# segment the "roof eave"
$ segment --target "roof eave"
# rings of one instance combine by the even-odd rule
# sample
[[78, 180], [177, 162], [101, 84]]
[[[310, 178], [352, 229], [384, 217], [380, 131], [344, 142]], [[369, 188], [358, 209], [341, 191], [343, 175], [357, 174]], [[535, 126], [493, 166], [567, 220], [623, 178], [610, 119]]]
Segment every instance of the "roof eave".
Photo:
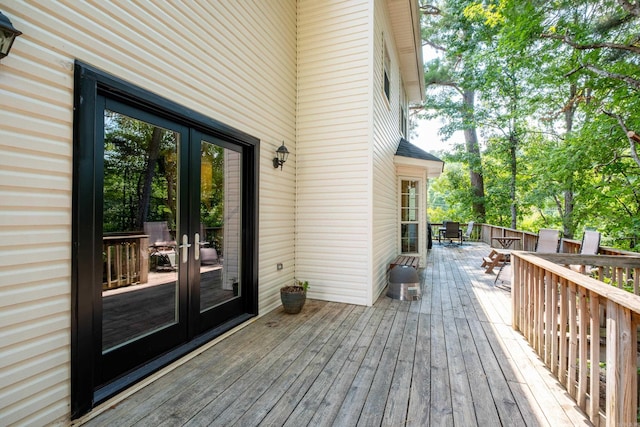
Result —
[[397, 166], [402, 166], [415, 167], [423, 169], [426, 169], [428, 179], [429, 178], [435, 178], [439, 177], [442, 173], [444, 169], [444, 162], [440, 161], [418, 159], [396, 155], [394, 158], [394, 164]]
[[407, 94], [409, 102], [416, 103], [423, 101], [425, 89], [420, 22], [420, 12], [417, 0], [387, 0], [387, 4], [390, 17], [392, 30], [396, 44], [400, 61], [400, 69]]

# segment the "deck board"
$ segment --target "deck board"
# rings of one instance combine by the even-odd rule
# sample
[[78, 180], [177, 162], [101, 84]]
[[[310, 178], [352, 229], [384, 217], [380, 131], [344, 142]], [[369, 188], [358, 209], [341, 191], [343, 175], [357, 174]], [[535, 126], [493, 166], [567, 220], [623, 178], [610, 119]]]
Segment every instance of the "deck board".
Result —
[[480, 261], [490, 251], [486, 245], [468, 243], [458, 247], [435, 245], [420, 273], [423, 292], [420, 301], [396, 301], [382, 295], [372, 308], [309, 299], [300, 315], [287, 315], [280, 309], [269, 313], [121, 401], [107, 403], [100, 414], [85, 423], [89, 426], [232, 426], [330, 426], [454, 426], [524, 426], [589, 425], [587, 419], [540, 361], [524, 338], [511, 329], [511, 309], [508, 276], [494, 284], [495, 274], [485, 274]]

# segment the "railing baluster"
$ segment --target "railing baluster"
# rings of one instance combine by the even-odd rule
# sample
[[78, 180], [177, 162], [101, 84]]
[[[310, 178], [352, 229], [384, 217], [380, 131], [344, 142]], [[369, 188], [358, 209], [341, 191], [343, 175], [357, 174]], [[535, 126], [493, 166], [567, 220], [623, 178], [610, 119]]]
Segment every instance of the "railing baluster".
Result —
[[527, 263], [527, 287], [525, 295], [527, 301], [526, 308], [526, 320], [527, 326], [526, 331], [527, 337], [530, 343], [533, 343], [534, 323], [533, 324], [534, 318], [534, 267], [532, 263]]
[[554, 274], [549, 274], [551, 285], [551, 303], [552, 319], [549, 326], [551, 330], [551, 370], [557, 377], [558, 373], [558, 357], [559, 337], [560, 333], [559, 328], [559, 315], [558, 286], [559, 288], [558, 277]]
[[559, 380], [562, 384], [566, 384], [567, 372], [567, 366], [568, 348], [567, 335], [569, 327], [568, 310], [568, 297], [569, 289], [567, 285], [567, 280], [564, 278], [560, 278], [559, 284], [560, 288], [560, 300], [559, 333], [559, 357], [558, 376]]
[[551, 351], [552, 335], [554, 327], [552, 327], [552, 319], [555, 309], [552, 304], [552, 295], [551, 272], [545, 271], [542, 288], [544, 291], [544, 320], [545, 324], [544, 331], [544, 343], [543, 347], [545, 363], [548, 367], [551, 363]]
[[513, 258], [511, 261], [513, 265], [511, 273], [512, 291], [512, 326], [517, 330], [521, 330], [521, 315], [520, 286], [521, 281], [520, 278], [520, 262], [521, 262], [519, 258]]
[[566, 387], [572, 397], [576, 398], [575, 388], [577, 372], [577, 350], [578, 346], [577, 339], [577, 327], [578, 323], [577, 314], [577, 304], [576, 287], [575, 283], [571, 282], [569, 284], [569, 337], [568, 360], [568, 374]]
[[622, 289], [624, 284], [623, 275], [623, 268], [618, 267], [617, 269], [616, 267], [616, 278], [618, 287]]
[[583, 410], [586, 409], [587, 379], [588, 370], [587, 367], [588, 352], [587, 329], [589, 314], [587, 311], [587, 299], [586, 290], [581, 287], [578, 288], [579, 302], [579, 313], [578, 317], [579, 327], [579, 352], [578, 357], [579, 361], [578, 390], [577, 400], [578, 404]]
[[111, 250], [112, 246], [108, 244], [105, 245], [106, 253], [106, 278], [107, 288], [111, 288], [112, 284], [112, 259]]
[[589, 388], [590, 400], [587, 412], [592, 422], [597, 425], [599, 421], [599, 407], [600, 389], [599, 385], [600, 361], [600, 324], [599, 315], [600, 311], [599, 304], [599, 297], [597, 293], [590, 291], [589, 296], [590, 326], [590, 334], [591, 338], [590, 345], [590, 361], [591, 365], [590, 372], [590, 381]]
[[523, 293], [522, 293], [524, 297], [526, 302], [525, 307], [526, 310], [525, 315], [525, 336], [530, 343], [533, 342], [533, 265], [527, 261], [526, 266], [526, 273], [527, 279], [525, 283], [525, 289]]
[[537, 281], [536, 285], [537, 297], [537, 304], [538, 310], [536, 310], [537, 319], [536, 328], [536, 335], [537, 337], [536, 348], [539, 355], [543, 356], [544, 348], [544, 322], [545, 318], [544, 313], [545, 306], [544, 291], [544, 276], [545, 272], [543, 268], [536, 267], [536, 277]]

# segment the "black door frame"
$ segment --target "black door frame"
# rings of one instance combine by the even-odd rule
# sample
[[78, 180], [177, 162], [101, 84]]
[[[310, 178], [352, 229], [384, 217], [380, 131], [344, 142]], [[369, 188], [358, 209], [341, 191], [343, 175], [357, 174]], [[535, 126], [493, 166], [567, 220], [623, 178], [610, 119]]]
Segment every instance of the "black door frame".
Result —
[[[92, 407], [237, 325], [258, 314], [258, 235], [259, 139], [223, 124], [188, 108], [119, 79], [76, 60], [74, 82], [74, 129], [72, 232], [71, 382], [71, 411], [73, 419], [89, 411]], [[95, 361], [102, 356], [101, 347], [93, 337], [100, 335], [101, 314], [94, 311], [95, 301], [102, 296], [92, 284], [101, 283], [100, 277], [102, 261], [102, 236], [96, 218], [100, 218], [94, 196], [102, 190], [96, 186], [95, 170], [97, 165], [96, 142], [102, 142], [103, 123], [102, 110], [96, 105], [100, 96], [120, 102], [203, 133], [242, 148], [242, 195], [242, 292], [245, 296], [244, 314], [199, 335], [109, 384], [96, 384]]]

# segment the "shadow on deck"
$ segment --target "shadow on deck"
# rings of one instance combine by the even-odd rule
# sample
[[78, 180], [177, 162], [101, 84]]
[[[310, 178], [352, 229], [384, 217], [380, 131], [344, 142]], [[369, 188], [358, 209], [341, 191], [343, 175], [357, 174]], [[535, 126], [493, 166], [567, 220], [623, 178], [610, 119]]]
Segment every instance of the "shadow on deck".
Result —
[[460, 247], [435, 245], [429, 256], [427, 268], [421, 270], [423, 293], [421, 301], [396, 301], [382, 295], [373, 307], [366, 307], [310, 300], [300, 315], [288, 315], [278, 309], [266, 315], [108, 409], [88, 422], [89, 426], [161, 425], [270, 426], [282, 425], [399, 426], [455, 425], [460, 426], [533, 426], [590, 425], [588, 420], [537, 357], [523, 337], [511, 329], [511, 305], [507, 270], [494, 286], [495, 274], [485, 274], [480, 265], [489, 250], [487, 245], [470, 243]]

